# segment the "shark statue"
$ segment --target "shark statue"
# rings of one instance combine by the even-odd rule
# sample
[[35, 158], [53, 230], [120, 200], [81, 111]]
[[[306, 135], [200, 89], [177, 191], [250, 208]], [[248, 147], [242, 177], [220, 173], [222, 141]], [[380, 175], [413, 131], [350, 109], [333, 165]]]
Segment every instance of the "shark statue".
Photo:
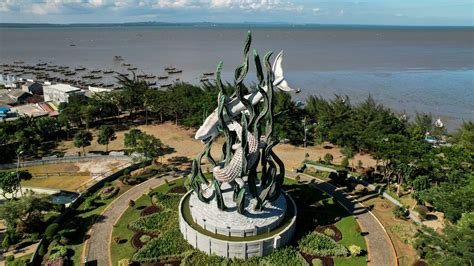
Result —
[[[195, 135], [195, 139], [200, 140], [205, 143], [209, 141], [219, 135], [218, 127], [219, 121], [218, 112], [217, 107], [206, 119], [203, 124], [198, 130]], [[272, 68], [274, 74], [274, 78], [273, 85], [283, 91], [290, 92], [294, 92], [298, 93], [301, 91], [299, 89], [293, 90], [288, 84], [283, 75], [282, 62], [283, 64], [283, 51], [281, 51], [276, 57], [274, 62]], [[237, 116], [247, 110], [243, 103], [236, 98], [227, 103], [227, 108], [230, 112], [226, 118], [228, 123], [232, 118]], [[260, 92], [254, 92], [244, 96], [250, 104], [255, 105], [259, 103], [262, 100], [263, 96]], [[262, 89], [267, 92], [268, 86], [265, 85]]]

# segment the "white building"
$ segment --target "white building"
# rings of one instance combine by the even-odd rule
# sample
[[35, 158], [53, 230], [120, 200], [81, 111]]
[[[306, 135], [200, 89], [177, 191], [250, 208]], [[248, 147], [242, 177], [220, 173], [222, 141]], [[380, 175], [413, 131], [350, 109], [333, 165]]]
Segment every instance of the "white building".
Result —
[[80, 90], [82, 89], [66, 84], [54, 84], [52, 85], [44, 85], [43, 87], [44, 101], [49, 102], [47, 101], [52, 101], [58, 103], [67, 102], [69, 101], [69, 97], [74, 96], [83, 96], [85, 92]]

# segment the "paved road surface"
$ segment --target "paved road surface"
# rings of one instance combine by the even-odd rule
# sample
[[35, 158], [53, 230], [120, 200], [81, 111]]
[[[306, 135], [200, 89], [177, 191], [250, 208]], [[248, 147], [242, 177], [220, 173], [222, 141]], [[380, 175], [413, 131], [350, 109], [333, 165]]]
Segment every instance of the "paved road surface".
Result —
[[[115, 223], [125, 209], [128, 208], [128, 204], [130, 200], [136, 200], [143, 195], [144, 192], [151, 188], [153, 188], [165, 183], [165, 177], [169, 181], [176, 179], [170, 176], [166, 176], [159, 178], [154, 178], [147, 181], [132, 188], [124, 193], [110, 204], [101, 215], [102, 215], [101, 219], [92, 227], [92, 231], [89, 239], [86, 244], [86, 249], [85, 256], [87, 259], [89, 265], [105, 266], [110, 265], [108, 247], [108, 242], [112, 233], [114, 223]], [[85, 259], [83, 256], [82, 260], [84, 263]]]

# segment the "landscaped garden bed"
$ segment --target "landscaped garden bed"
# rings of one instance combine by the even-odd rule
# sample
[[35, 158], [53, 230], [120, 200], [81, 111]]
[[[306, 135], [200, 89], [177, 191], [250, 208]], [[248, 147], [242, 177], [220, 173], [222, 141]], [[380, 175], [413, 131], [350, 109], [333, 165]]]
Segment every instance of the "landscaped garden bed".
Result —
[[[346, 210], [327, 195], [320, 191], [307, 185], [287, 179], [284, 187], [294, 198], [298, 206], [297, 230], [291, 244], [287, 247], [276, 251], [270, 255], [258, 258], [251, 258], [245, 262], [253, 264], [288, 265], [302, 265], [315, 263], [315, 265], [366, 265], [366, 247], [364, 238], [360, 233], [356, 220]], [[168, 264], [175, 265], [182, 264], [186, 265], [219, 264], [231, 261], [222, 257], [210, 256], [192, 248], [184, 239], [179, 230], [178, 216], [177, 212], [185, 177], [159, 187], [138, 199], [133, 207], [129, 207], [117, 222], [114, 228], [112, 237], [124, 240], [111, 243], [111, 258], [114, 265], [120, 262], [134, 262], [143, 265], [161, 265]], [[360, 256], [350, 256], [349, 245], [359, 246], [363, 251]], [[159, 211], [143, 215], [145, 209], [155, 210], [159, 207]], [[236, 262], [244, 262], [237, 260], [232, 260]], [[306, 248], [311, 244], [311, 249]]]

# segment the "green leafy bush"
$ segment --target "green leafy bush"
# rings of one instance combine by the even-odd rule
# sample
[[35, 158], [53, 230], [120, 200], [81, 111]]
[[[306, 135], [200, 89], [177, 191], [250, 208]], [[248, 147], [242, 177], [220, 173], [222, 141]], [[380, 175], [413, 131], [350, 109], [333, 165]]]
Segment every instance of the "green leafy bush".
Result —
[[323, 263], [321, 259], [317, 258], [313, 259], [311, 262], [312, 266], [323, 266]]
[[130, 260], [128, 259], [120, 259], [122, 260], [118, 261], [118, 266], [129, 266], [130, 264]]
[[407, 212], [405, 208], [400, 206], [395, 206], [392, 210], [393, 215], [397, 218], [402, 219], [406, 219], [407, 217]]
[[160, 206], [164, 208], [173, 209], [177, 207], [181, 199], [181, 195], [165, 194], [159, 193], [155, 193], [151, 195], [151, 200], [154, 206]]
[[190, 249], [191, 247], [182, 236], [178, 228], [174, 228], [170, 230], [162, 231], [161, 230], [161, 234], [156, 238], [150, 241], [133, 255], [132, 261], [137, 262], [143, 263], [150, 262], [155, 262], [161, 259], [170, 258], [181, 256], [181, 254]]
[[143, 235], [139, 238], [142, 243], [146, 243], [150, 241], [151, 240], [151, 236], [147, 235]]
[[20, 260], [15, 260], [7, 265], [11, 266], [27, 266], [29, 265], [29, 261], [26, 259], [18, 259]]
[[294, 266], [301, 265], [307, 265], [306, 261], [304, 259], [299, 253], [297, 250], [291, 247], [284, 247], [286, 248], [279, 249], [267, 256], [261, 258], [261, 260], [259, 264], [264, 265], [290, 265]]
[[336, 234], [334, 230], [330, 228], [325, 228], [323, 232], [324, 234], [330, 237], [334, 237]]
[[134, 221], [129, 224], [129, 228], [132, 230], [152, 234], [167, 228], [170, 224], [177, 223], [177, 216], [176, 212], [169, 210], [141, 217]]
[[59, 225], [58, 223], [53, 223], [51, 224], [47, 227], [45, 231], [45, 235], [48, 239], [52, 239], [56, 233], [58, 229]]
[[313, 255], [322, 256], [347, 256], [348, 252], [346, 248], [329, 237], [323, 234], [315, 232], [312, 232], [303, 237], [298, 243], [301, 250], [305, 252]]
[[9, 262], [13, 262], [15, 258], [14, 255], [10, 255], [6, 257], [6, 261]]
[[66, 247], [61, 245], [57, 245], [52, 248], [50, 254], [49, 259], [63, 258], [67, 258], [68, 252], [67, 248]]
[[328, 164], [332, 164], [332, 162], [334, 158], [332, 154], [328, 153], [327, 152], [324, 156], [324, 161]]
[[356, 245], [350, 245], [348, 248], [349, 251], [352, 256], [358, 256], [360, 255], [362, 251], [361, 247], [360, 247]]

